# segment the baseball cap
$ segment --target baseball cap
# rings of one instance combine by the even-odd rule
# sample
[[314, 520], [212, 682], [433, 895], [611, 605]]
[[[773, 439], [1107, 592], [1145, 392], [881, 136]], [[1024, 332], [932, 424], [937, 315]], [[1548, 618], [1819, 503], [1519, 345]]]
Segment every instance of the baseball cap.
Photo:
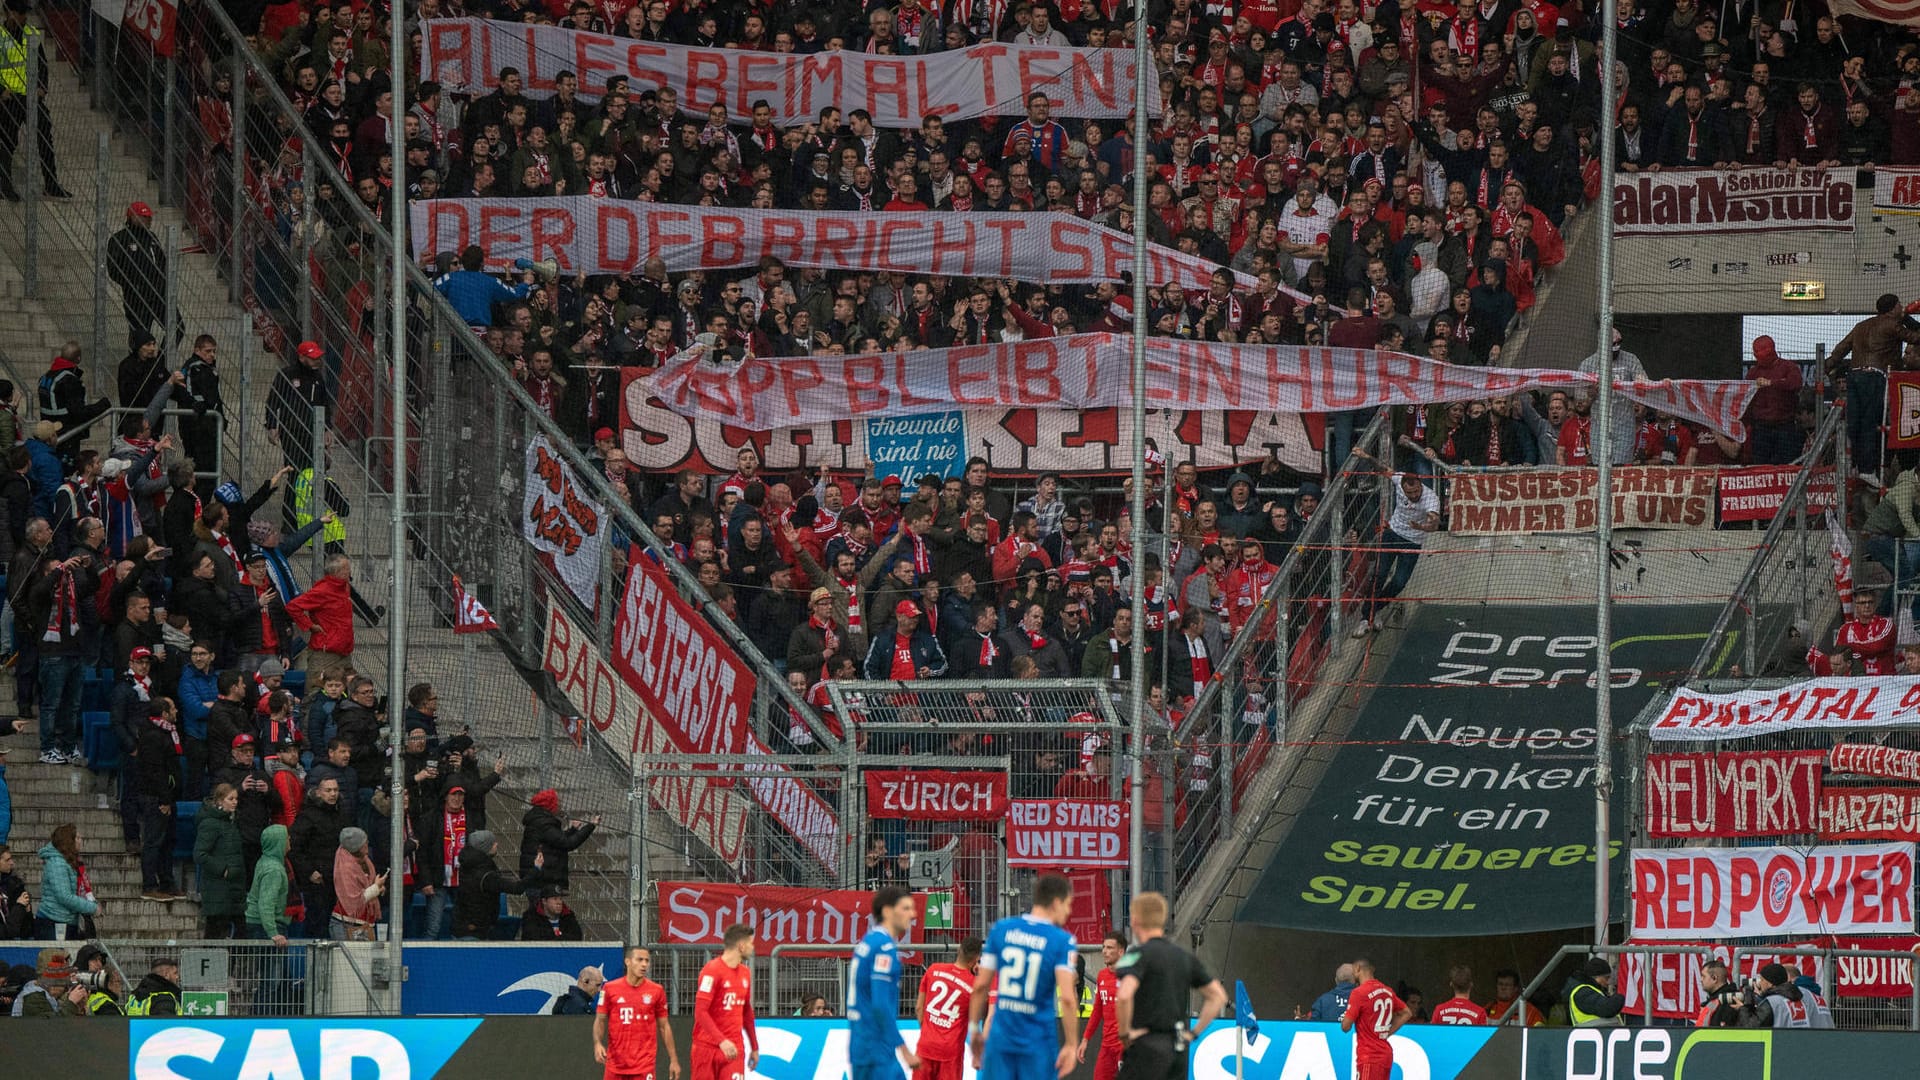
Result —
[[596, 442], [605, 439], [612, 439], [616, 436], [611, 428], [603, 426], [595, 430], [593, 434], [593, 438]]
[[901, 600], [896, 604], [895, 611], [896, 616], [917, 616], [922, 613], [919, 605], [911, 600]]
[[140, 201], [135, 201], [128, 206], [128, 213], [131, 215], [149, 219], [153, 218], [153, 212], [151, 208], [147, 203]]
[[809, 603], [816, 603], [823, 599], [830, 599], [832, 594], [826, 587], [816, 587], [810, 594]]
[[446, 794], [451, 794], [457, 792], [464, 794], [466, 790], [463, 784], [459, 783], [455, 783], [446, 788]]
[[316, 359], [323, 357], [323, 349], [319, 344], [313, 341], [304, 341], [299, 344], [297, 351], [299, 356], [307, 358]]
[[902, 479], [897, 475], [890, 474], [882, 479], [881, 484], [883, 488], [889, 486], [899, 487], [902, 486]]
[[232, 747], [250, 746], [254, 744], [254, 739], [250, 734], [242, 733], [233, 738], [232, 743]]
[[132, 649], [129, 654], [129, 660], [151, 659], [153, 654], [150, 648], [143, 646], [139, 646]]

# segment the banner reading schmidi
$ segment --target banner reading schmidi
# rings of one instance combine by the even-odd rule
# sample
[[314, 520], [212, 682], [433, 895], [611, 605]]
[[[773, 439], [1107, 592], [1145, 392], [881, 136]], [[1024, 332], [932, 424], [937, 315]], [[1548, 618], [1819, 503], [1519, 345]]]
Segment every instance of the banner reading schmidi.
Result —
[[[673, 89], [681, 113], [705, 116], [710, 105], [721, 104], [736, 121], [751, 116], [755, 102], [766, 101], [778, 127], [814, 122], [821, 108], [864, 109], [879, 128], [917, 128], [925, 116], [938, 116], [947, 122], [987, 115], [1025, 114], [1027, 95], [1044, 89], [1059, 116], [1117, 119], [1133, 109], [1134, 66], [1132, 50], [1032, 46], [990, 42], [964, 49], [921, 55], [897, 55], [845, 50], [807, 54], [689, 46], [539, 25], [464, 18], [431, 20], [422, 25], [421, 70], [451, 93], [479, 96], [497, 88], [501, 70], [518, 70], [528, 97], [551, 97], [560, 71], [578, 76], [580, 98], [597, 101], [610, 77], [627, 77], [632, 95], [648, 89]], [[1160, 115], [1159, 84], [1149, 79], [1149, 115]]]

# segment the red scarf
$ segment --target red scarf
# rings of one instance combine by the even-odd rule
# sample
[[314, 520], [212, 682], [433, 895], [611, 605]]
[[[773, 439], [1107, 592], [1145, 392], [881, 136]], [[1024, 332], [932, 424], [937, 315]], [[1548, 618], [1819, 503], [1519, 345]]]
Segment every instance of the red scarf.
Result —
[[1450, 41], [1455, 50], [1459, 53], [1463, 61], [1469, 64], [1477, 64], [1479, 57], [1479, 20], [1470, 16], [1464, 20], [1455, 19], [1449, 32]]
[[127, 673], [140, 701], [151, 701], [151, 677], [137, 676], [130, 669]]
[[908, 529], [905, 533], [905, 539], [912, 549], [911, 553], [916, 574], [918, 578], [923, 578], [931, 573], [930, 550], [923, 538]]
[[162, 716], [151, 716], [148, 721], [155, 726], [165, 731], [170, 736], [175, 756], [181, 756], [183, 752], [182, 742], [176, 724]]
[[1033, 651], [1037, 652], [1045, 648], [1048, 643], [1048, 639], [1042, 634], [1029, 630], [1024, 630]]
[[838, 635], [831, 620], [824, 620], [816, 616], [810, 616], [808, 621], [811, 626], [820, 631], [823, 641], [823, 651], [834, 651], [838, 644]]
[[54, 591], [54, 608], [42, 637], [43, 641], [57, 643], [79, 635], [76, 592], [71, 572], [64, 569], [58, 569], [53, 572], [56, 580]]
[[994, 637], [990, 634], [983, 634], [980, 639], [979, 665], [980, 669], [990, 669], [997, 660], [999, 653]]
[[464, 809], [456, 811], [449, 809], [444, 812], [443, 837], [443, 858], [445, 869], [445, 886], [452, 888], [460, 885], [459, 856], [466, 845], [467, 835], [467, 814]]
[[1193, 696], [1197, 698], [1202, 692], [1212, 673], [1211, 664], [1204, 635], [1186, 638], [1186, 642], [1191, 662], [1192, 674]]
[[847, 591], [847, 624], [851, 633], [858, 633], [863, 631], [861, 604], [858, 593], [858, 577], [842, 580], [836, 577], [836, 581]]

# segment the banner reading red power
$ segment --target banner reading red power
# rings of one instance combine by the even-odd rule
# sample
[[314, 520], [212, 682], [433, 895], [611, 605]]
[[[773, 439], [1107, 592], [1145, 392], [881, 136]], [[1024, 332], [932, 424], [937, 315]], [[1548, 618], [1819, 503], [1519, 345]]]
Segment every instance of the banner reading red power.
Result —
[[1007, 777], [1005, 773], [982, 770], [881, 770], [866, 772], [868, 816], [876, 818], [897, 818], [927, 821], [993, 820], [1006, 815], [1008, 803]]
[[1652, 941], [1732, 939], [1791, 934], [1911, 933], [1914, 928], [1914, 844], [1908, 842], [1843, 846], [1739, 848], [1682, 848], [1632, 852], [1633, 939]]
[[649, 711], [666, 727], [679, 751], [696, 754], [741, 754], [746, 749], [755, 682], [751, 670], [703, 617], [680, 598], [662, 567], [636, 546], [631, 555], [628, 585], [616, 624], [611, 659]]
[[1726, 837], [1815, 833], [1818, 826], [1823, 752], [1702, 753], [1652, 754], [1648, 755], [1645, 794], [1647, 830], [1654, 837]]
[[[856, 944], [872, 925], [871, 908], [874, 892], [854, 890], [822, 890], [790, 887], [720, 883], [661, 882], [658, 886], [659, 907], [658, 940], [672, 944], [721, 944], [727, 927], [743, 923], [755, 928], [756, 948], [763, 952], [783, 944]], [[919, 919], [914, 920], [908, 936], [911, 941], [925, 940]], [[924, 911], [924, 895], [916, 909]]]
[[1011, 801], [1007, 822], [1008, 866], [1050, 869], [1119, 869], [1128, 866], [1128, 815], [1125, 801], [1096, 799], [1027, 799]]

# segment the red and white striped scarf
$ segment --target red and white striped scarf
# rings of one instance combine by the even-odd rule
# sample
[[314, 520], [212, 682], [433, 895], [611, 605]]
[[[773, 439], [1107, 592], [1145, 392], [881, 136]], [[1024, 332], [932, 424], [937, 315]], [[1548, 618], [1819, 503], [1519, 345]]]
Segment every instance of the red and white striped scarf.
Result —
[[64, 568], [55, 569], [54, 606], [42, 637], [43, 641], [57, 643], [77, 636], [79, 632], [77, 617], [78, 607], [72, 573]]

